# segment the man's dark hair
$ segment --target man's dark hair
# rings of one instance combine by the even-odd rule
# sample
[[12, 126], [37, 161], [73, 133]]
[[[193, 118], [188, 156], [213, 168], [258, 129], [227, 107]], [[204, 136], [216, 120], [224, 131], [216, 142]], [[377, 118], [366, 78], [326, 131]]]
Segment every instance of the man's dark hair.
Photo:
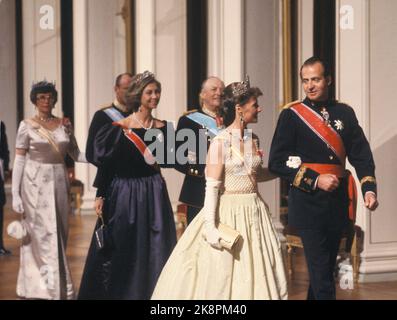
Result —
[[115, 86], [118, 87], [120, 86], [120, 82], [122, 78], [122, 77], [127, 76], [131, 77], [132, 79], [133, 75], [132, 74], [127, 72], [128, 73], [123, 73], [119, 75], [116, 77]]
[[320, 58], [316, 56], [313, 56], [305, 61], [302, 66], [300, 70], [300, 76], [302, 80], [302, 71], [304, 67], [311, 66], [317, 63], [319, 63], [323, 66], [324, 72], [324, 77], [332, 76], [331, 75], [331, 71], [329, 66], [327, 62]]

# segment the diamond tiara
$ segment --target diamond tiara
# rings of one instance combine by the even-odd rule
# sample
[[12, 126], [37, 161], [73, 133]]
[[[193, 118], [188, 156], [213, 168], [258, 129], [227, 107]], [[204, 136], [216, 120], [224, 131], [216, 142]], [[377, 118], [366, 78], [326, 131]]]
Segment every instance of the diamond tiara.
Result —
[[33, 81], [32, 84], [31, 89], [34, 89], [38, 87], [49, 86], [51, 86], [55, 88], [56, 86], [56, 82], [54, 81], [47, 81], [45, 78], [44, 80], [38, 81], [37, 82]]
[[145, 71], [141, 74], [138, 75], [135, 81], [136, 85], [138, 85], [142, 82], [147, 79], [155, 79], [155, 75], [151, 72], [146, 70], [147, 71]]
[[236, 96], [241, 96], [247, 93], [249, 93], [248, 92], [250, 88], [250, 80], [248, 75], [246, 75], [245, 80], [241, 82], [236, 84], [233, 89], [233, 94], [236, 98]]

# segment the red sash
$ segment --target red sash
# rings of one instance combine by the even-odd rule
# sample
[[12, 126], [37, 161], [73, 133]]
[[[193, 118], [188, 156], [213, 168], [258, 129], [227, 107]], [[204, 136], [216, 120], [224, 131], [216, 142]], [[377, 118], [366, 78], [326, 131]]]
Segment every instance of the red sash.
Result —
[[156, 170], [159, 170], [159, 167], [157, 163], [155, 158], [152, 153], [146, 145], [144, 141], [135, 133], [127, 128], [117, 123], [113, 123], [113, 125], [118, 126], [122, 128], [127, 139], [131, 141], [136, 147], [144, 158], [146, 163], [149, 165], [153, 166]]
[[296, 113], [299, 118], [322, 140], [326, 143], [328, 147], [332, 150], [339, 159], [342, 165], [345, 166], [346, 154], [345, 148], [342, 140], [338, 133], [331, 127], [327, 126], [324, 122], [323, 118], [313, 110], [307, 106], [302, 103], [291, 106], [291, 110]]
[[312, 169], [320, 174], [334, 174], [340, 178], [343, 177], [347, 177], [348, 181], [349, 210], [349, 219], [355, 221], [356, 217], [357, 199], [357, 191], [355, 182], [351, 172], [345, 169], [346, 153], [344, 145], [342, 140], [338, 133], [331, 127], [327, 126], [324, 122], [323, 118], [310, 108], [302, 103], [291, 106], [291, 110], [296, 113], [299, 118], [332, 150], [339, 159], [342, 164], [341, 166], [336, 165], [318, 164], [303, 164], [307, 167]]
[[353, 176], [350, 171], [339, 165], [325, 164], [307, 163], [303, 163], [303, 167], [304, 166], [313, 170], [320, 174], [333, 174], [340, 178], [346, 178], [348, 181], [348, 190], [349, 204], [348, 211], [349, 219], [355, 222], [356, 218], [357, 200], [357, 190], [355, 182]]

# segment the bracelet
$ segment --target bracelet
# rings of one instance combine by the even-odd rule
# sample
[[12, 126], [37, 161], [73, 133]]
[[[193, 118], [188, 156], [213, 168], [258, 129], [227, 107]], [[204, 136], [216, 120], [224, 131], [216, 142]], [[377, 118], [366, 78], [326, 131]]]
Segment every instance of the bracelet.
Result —
[[99, 196], [94, 199], [96, 200], [103, 200], [103, 201], [107, 198], [100, 196]]

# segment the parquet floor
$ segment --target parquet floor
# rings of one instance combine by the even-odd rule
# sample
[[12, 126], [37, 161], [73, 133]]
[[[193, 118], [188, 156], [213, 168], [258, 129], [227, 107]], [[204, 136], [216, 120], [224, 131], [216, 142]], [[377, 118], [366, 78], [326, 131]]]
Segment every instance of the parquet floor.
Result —
[[[85, 257], [87, 252], [96, 218], [89, 215], [77, 215], [70, 217], [70, 229], [68, 249], [67, 252], [69, 264], [76, 290], [78, 290], [85, 261]], [[7, 257], [0, 257], [0, 300], [14, 300], [18, 299], [15, 292], [15, 288], [19, 263], [19, 243], [5, 235], [5, 246], [12, 251], [12, 255]], [[358, 284], [353, 290], [343, 290], [337, 287], [337, 295], [338, 299], [353, 300], [397, 300], [397, 282], [385, 282], [381, 283]], [[294, 258], [295, 266], [295, 271], [294, 276], [290, 279], [289, 292], [289, 296], [291, 300], [304, 300], [306, 297], [306, 292], [308, 284], [308, 276], [302, 252], [298, 250]], [[6, 211], [4, 225], [7, 226], [10, 221], [16, 219], [16, 215], [12, 213], [7, 209]]]

